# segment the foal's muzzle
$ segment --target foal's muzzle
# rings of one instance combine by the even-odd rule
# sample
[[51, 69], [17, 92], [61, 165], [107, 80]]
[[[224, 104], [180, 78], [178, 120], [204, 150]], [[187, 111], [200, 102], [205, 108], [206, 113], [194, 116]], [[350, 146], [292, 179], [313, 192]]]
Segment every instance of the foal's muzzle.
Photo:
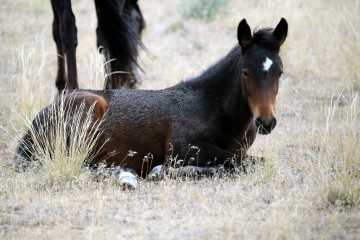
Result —
[[276, 121], [277, 122], [275, 117], [273, 117], [269, 120], [266, 120], [261, 117], [257, 117], [259, 118], [256, 118], [255, 123], [257, 130], [259, 134], [267, 134], [271, 133], [272, 129], [274, 129], [276, 125]]

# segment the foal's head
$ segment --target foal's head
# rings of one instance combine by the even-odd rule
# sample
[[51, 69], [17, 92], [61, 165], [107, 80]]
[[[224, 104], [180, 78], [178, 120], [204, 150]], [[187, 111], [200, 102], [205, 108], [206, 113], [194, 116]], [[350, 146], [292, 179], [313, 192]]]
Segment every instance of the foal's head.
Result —
[[245, 19], [240, 22], [238, 28], [238, 40], [241, 47], [242, 54], [241, 67], [243, 93], [254, 116], [256, 125], [260, 134], [268, 134], [276, 125], [276, 119], [274, 115], [274, 107], [279, 85], [279, 79], [283, 72], [283, 65], [279, 53], [280, 47], [286, 39], [288, 28], [286, 20], [283, 17], [275, 29], [263, 29], [259, 30], [252, 35], [250, 28]]

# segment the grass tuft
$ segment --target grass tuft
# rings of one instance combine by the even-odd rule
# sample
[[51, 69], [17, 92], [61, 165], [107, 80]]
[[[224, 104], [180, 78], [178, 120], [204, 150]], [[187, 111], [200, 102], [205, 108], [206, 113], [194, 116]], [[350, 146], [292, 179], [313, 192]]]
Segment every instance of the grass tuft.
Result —
[[28, 133], [32, 136], [33, 143], [29, 144], [28, 140], [22, 143], [33, 153], [32, 158], [40, 163], [43, 173], [49, 181], [58, 180], [63, 180], [70, 181], [76, 179], [79, 175], [84, 165], [92, 164], [95, 156], [100, 153], [101, 147], [97, 146], [97, 142], [101, 135], [101, 131], [100, 126], [103, 120], [94, 120], [92, 113], [96, 103], [92, 104], [89, 108], [83, 101], [79, 104], [75, 104], [75, 100], [73, 94], [61, 95], [59, 99], [42, 111], [34, 120], [35, 126], [27, 118], [27, 125], [29, 129]]

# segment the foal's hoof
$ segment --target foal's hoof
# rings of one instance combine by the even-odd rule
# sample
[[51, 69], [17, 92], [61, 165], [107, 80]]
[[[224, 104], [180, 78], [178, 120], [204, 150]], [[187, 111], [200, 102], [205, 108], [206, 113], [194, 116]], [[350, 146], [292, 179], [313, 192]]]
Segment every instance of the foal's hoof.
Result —
[[163, 165], [159, 165], [155, 167], [154, 167], [149, 174], [149, 178], [152, 180], [158, 180], [162, 177], [161, 176]]
[[119, 174], [118, 181], [118, 182], [123, 190], [135, 190], [138, 186], [138, 182], [136, 178], [132, 173], [128, 172], [122, 172]]

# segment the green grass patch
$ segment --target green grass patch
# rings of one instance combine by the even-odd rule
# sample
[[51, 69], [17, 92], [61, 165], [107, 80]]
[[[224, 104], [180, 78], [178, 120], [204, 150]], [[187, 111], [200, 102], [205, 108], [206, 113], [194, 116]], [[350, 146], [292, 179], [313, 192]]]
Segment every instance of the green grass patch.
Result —
[[223, 13], [227, 10], [229, 4], [229, 0], [199, 0], [195, 1], [189, 0], [183, 0], [182, 3], [182, 14], [184, 18], [192, 18], [201, 20], [207, 22], [209, 22], [215, 19], [215, 18], [218, 14]]

